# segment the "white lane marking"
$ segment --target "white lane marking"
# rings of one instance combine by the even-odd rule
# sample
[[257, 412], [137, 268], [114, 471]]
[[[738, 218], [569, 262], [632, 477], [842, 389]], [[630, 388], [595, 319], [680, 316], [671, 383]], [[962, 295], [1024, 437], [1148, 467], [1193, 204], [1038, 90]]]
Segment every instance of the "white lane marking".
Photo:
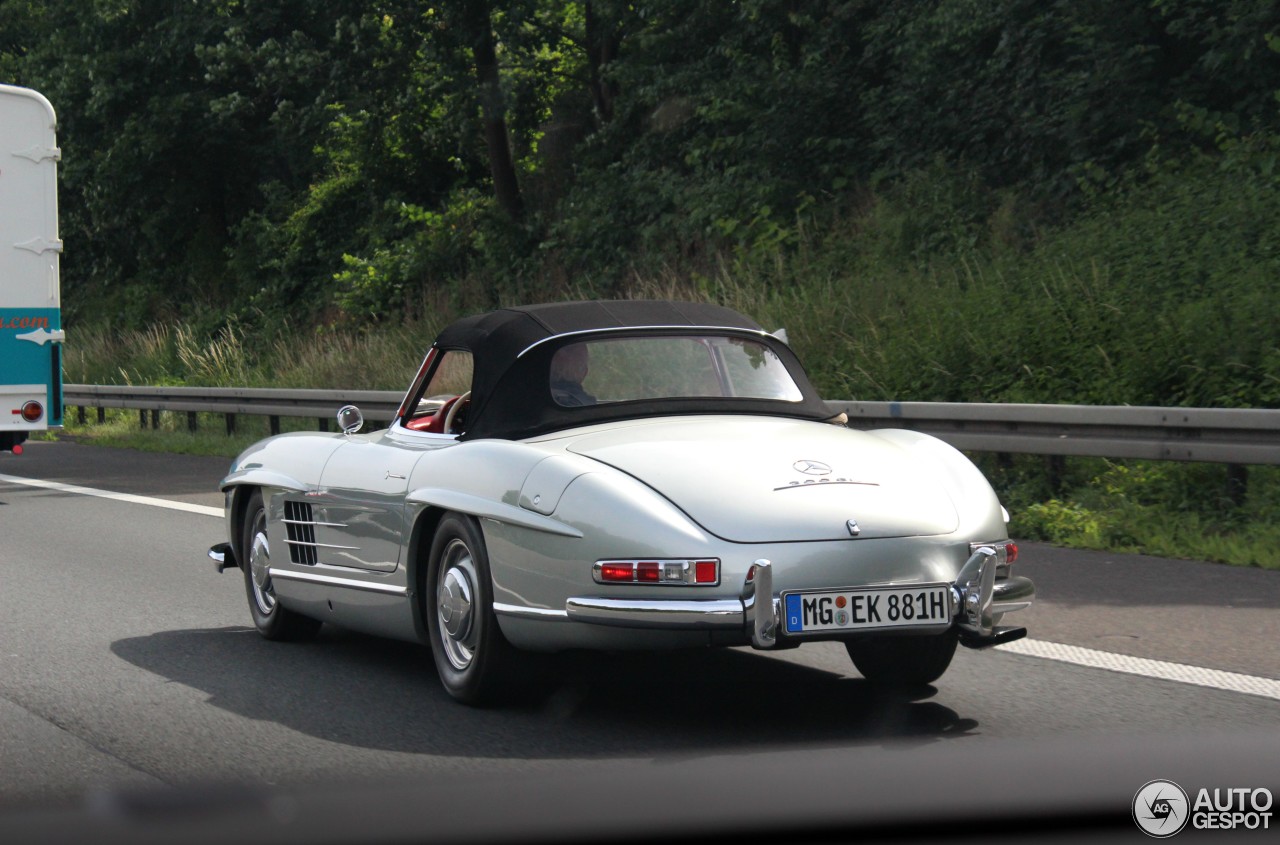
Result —
[[43, 480], [0, 474], [0, 482], [5, 482], [75, 494], [92, 496], [130, 503], [139, 504], [222, 518], [224, 514], [223, 509], [195, 504], [103, 490]]
[[1118, 654], [1051, 642], [1023, 639], [995, 647], [1013, 653], [1112, 671], [1280, 700], [1280, 680], [1265, 678], [1189, 665]]

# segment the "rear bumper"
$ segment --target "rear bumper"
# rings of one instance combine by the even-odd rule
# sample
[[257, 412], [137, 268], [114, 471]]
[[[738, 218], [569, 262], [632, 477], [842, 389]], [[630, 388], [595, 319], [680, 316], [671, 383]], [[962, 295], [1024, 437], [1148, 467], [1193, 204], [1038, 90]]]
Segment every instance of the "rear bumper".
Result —
[[569, 620], [584, 623], [629, 628], [686, 630], [729, 629], [741, 628], [744, 623], [744, 609], [742, 600], [634, 600], [607, 598], [578, 597], [568, 599], [565, 606]]
[[[772, 563], [759, 559], [751, 568], [739, 599], [681, 600], [574, 597], [565, 602], [568, 620], [594, 625], [653, 630], [708, 630], [741, 631], [755, 648], [764, 649], [777, 648], [781, 618], [780, 597], [773, 593]], [[952, 585], [951, 622], [959, 629], [962, 644], [977, 648], [1015, 639], [1026, 632], [1022, 629], [996, 628], [1001, 616], [1030, 607], [1035, 597], [1034, 583], [1023, 576], [1010, 576], [997, 580], [997, 562], [994, 550], [981, 546], [968, 560]]]

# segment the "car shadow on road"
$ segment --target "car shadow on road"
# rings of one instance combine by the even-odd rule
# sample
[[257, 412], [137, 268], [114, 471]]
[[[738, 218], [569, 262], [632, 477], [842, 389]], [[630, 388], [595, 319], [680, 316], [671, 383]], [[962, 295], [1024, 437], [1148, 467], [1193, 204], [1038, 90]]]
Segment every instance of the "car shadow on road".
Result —
[[717, 649], [655, 653], [560, 654], [550, 662], [542, 689], [511, 705], [489, 709], [470, 708], [454, 702], [440, 686], [427, 648], [350, 633], [327, 626], [314, 643], [268, 643], [249, 628], [168, 631], [114, 642], [112, 653], [146, 671], [204, 692], [212, 705], [250, 719], [274, 722], [311, 736], [356, 747], [425, 754], [521, 759], [598, 758], [743, 752], [821, 744], [931, 743], [972, 733], [979, 723], [929, 699], [937, 691], [928, 686], [911, 694], [879, 695], [863, 680], [741, 651]]

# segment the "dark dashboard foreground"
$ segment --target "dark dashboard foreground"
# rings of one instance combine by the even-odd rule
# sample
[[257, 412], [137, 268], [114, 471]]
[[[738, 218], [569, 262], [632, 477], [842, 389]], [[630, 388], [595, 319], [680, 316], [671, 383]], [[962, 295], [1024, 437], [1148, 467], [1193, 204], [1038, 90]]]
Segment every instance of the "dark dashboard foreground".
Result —
[[[7, 842], [186, 843], [301, 843], [663, 841], [779, 842], [784, 841], [1020, 841], [1090, 837], [1092, 841], [1145, 842], [1130, 814], [1136, 789], [1155, 778], [1174, 780], [1192, 794], [1201, 787], [1279, 786], [1280, 738], [1273, 732], [1236, 732], [1185, 738], [1155, 734], [1102, 738], [1060, 737], [1045, 741], [968, 739], [942, 747], [829, 748], [585, 766], [582, 771], [554, 777], [536, 774], [474, 775], [270, 791], [227, 785], [166, 791], [101, 793], [77, 807], [0, 817], [0, 839]], [[1256, 841], [1275, 832], [1234, 830], [1230, 840]], [[1208, 832], [1185, 828], [1177, 841], [1200, 841]]]

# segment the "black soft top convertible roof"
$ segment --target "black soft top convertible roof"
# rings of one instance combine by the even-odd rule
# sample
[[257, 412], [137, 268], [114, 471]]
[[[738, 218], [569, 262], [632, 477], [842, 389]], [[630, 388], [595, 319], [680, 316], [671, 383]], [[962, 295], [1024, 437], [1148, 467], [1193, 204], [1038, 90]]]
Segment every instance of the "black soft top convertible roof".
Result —
[[[670, 414], [723, 413], [756, 413], [824, 420], [830, 413], [809, 382], [800, 363], [788, 347], [751, 320], [730, 309], [709, 303], [630, 300], [572, 302], [505, 308], [457, 320], [441, 332], [433, 346], [441, 350], [458, 349], [471, 351], [474, 364], [471, 400], [466, 431], [460, 439], [491, 437], [516, 439], [595, 422]], [[697, 334], [708, 332], [749, 336], [771, 348], [784, 363], [805, 397], [799, 402], [753, 399], [704, 397], [612, 403], [574, 408], [562, 408], [552, 400], [549, 383], [550, 356], [561, 347], [599, 333], [622, 335]]]

